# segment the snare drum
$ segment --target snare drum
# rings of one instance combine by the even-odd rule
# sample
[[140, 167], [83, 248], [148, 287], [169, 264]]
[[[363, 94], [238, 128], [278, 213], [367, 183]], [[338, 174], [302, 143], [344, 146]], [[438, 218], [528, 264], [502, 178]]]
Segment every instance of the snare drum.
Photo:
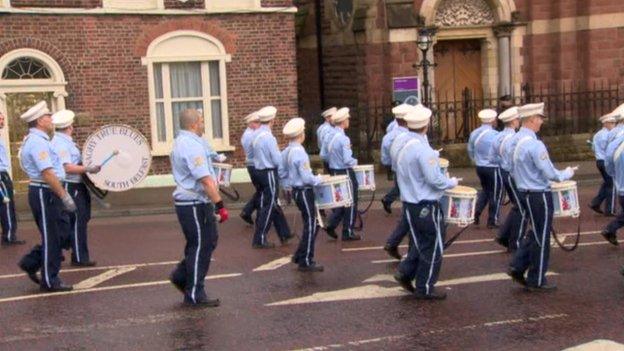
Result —
[[473, 188], [464, 186], [458, 186], [456, 187], [445, 191], [444, 195], [441, 200], [441, 206], [445, 216], [445, 222], [449, 224], [454, 224], [463, 227], [470, 225], [474, 222], [476, 201], [477, 197], [477, 190]]
[[342, 207], [348, 207], [352, 205], [353, 201], [349, 177], [345, 175], [341, 175], [337, 176], [333, 176], [325, 178], [322, 183], [314, 187], [315, 202], [318, 209], [328, 209]]
[[440, 158], [439, 161], [439, 165], [441, 170], [443, 174], [448, 175], [448, 169], [450, 164], [449, 160], [442, 158]]
[[553, 199], [554, 211], [554, 217], [572, 217], [577, 218], [580, 214], [580, 210], [577, 191], [577, 185], [575, 181], [566, 181], [560, 182], [551, 183], [551, 187]]
[[375, 191], [375, 182], [374, 165], [359, 165], [352, 168], [355, 174], [356, 178], [358, 182], [358, 190], [368, 190]]
[[218, 185], [229, 187], [232, 171], [233, 166], [228, 164], [218, 163], [213, 163], [213, 167]]

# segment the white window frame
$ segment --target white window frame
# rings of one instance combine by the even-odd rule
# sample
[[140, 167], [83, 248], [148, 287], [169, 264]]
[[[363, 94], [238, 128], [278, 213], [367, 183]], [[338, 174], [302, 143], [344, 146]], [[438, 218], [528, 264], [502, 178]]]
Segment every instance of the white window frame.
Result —
[[102, 3], [103, 8], [107, 9], [126, 10], [156, 10], [165, 9], [164, 0], [107, 0], [103, 0]]
[[[54, 98], [50, 107], [54, 112], [65, 108], [65, 99], [68, 95], [66, 89], [67, 83], [63, 72], [59, 64], [49, 55], [41, 51], [28, 48], [21, 48], [9, 52], [0, 58], [0, 111], [6, 116], [7, 112], [6, 105], [6, 95], [13, 93], [52, 92]], [[49, 79], [9, 79], [5, 80], [1, 78], [1, 74], [7, 66], [13, 61], [22, 57], [29, 57], [37, 60], [43, 63], [48, 70], [51, 76]], [[10, 156], [11, 155], [9, 135], [10, 126], [7, 119], [5, 122], [5, 127], [0, 132], [0, 138], [4, 141]]]
[[[231, 61], [231, 55], [227, 54], [223, 45], [218, 39], [201, 32], [180, 30], [168, 33], [159, 37], [152, 42], [148, 48], [146, 56], [142, 58], [142, 63], [147, 66], [150, 114], [152, 155], [157, 156], [170, 155], [175, 136], [173, 129], [172, 102], [188, 100], [196, 101], [202, 99], [204, 107], [205, 127], [204, 136], [211, 144], [215, 151], [234, 151], [234, 147], [230, 145], [227, 88], [226, 63]], [[201, 98], [190, 98], [170, 99], [171, 94], [166, 91], [170, 89], [168, 69], [168, 64], [178, 62], [201, 62], [202, 72], [202, 87], [203, 93]], [[219, 65], [221, 109], [222, 138], [214, 139], [212, 135], [212, 116], [211, 101], [217, 99], [210, 96], [210, 84], [208, 66], [208, 61], [217, 61]], [[178, 39], [183, 40], [184, 36], [204, 40], [213, 49], [192, 48], [187, 52], [161, 52], [164, 50], [158, 50], [159, 45]], [[166, 138], [164, 142], [158, 141], [158, 128], [156, 108], [156, 102], [164, 102]], [[156, 99], [154, 72], [154, 64], [162, 64], [163, 82], [163, 99]]]

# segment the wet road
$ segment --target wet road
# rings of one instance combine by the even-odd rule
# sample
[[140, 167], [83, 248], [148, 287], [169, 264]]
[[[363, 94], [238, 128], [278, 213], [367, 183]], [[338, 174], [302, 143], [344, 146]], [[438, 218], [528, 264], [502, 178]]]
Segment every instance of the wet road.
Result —
[[[296, 248], [296, 243], [266, 251], [250, 249], [252, 228], [245, 225], [237, 217], [220, 227], [219, 243], [206, 284], [209, 294], [221, 298], [222, 306], [212, 309], [188, 309], [181, 305], [182, 297], [166, 280], [181, 254], [184, 243], [175, 218], [171, 215], [96, 219], [90, 227], [91, 253], [99, 266], [92, 269], [75, 269], [65, 265], [61, 278], [79, 288], [68, 294], [44, 295], [16, 268], [16, 262], [30, 247], [2, 248], [0, 255], [0, 350], [122, 350], [139, 349], [162, 350], [284, 350], [312, 348], [317, 350], [344, 349], [369, 350], [524, 350], [528, 349], [559, 350], [599, 339], [607, 339], [623, 343], [624, 278], [618, 271], [624, 260], [621, 249], [605, 244], [598, 232], [609, 220], [592, 213], [583, 205], [581, 247], [571, 254], [554, 247], [551, 255], [550, 280], [558, 285], [558, 291], [550, 294], [529, 294], [513, 284], [504, 273], [511, 257], [492, 241], [493, 232], [472, 226], [446, 253], [439, 284], [450, 295], [445, 302], [418, 302], [398, 288], [391, 278], [397, 264], [380, 249], [398, 218], [398, 210], [388, 217], [377, 205], [367, 215], [363, 241], [350, 243], [331, 241], [321, 230], [317, 244], [317, 260], [326, 267], [323, 273], [299, 273], [288, 257]], [[39, 236], [31, 223], [22, 223], [21, 236], [33, 244]], [[555, 221], [557, 231], [571, 233], [576, 229], [576, 219]], [[581, 188], [582, 203], [587, 203], [594, 190], [594, 186]], [[302, 220], [290, 210], [287, 216], [290, 223], [297, 217], [295, 227], [299, 234]], [[449, 235], [458, 230], [450, 226]]]

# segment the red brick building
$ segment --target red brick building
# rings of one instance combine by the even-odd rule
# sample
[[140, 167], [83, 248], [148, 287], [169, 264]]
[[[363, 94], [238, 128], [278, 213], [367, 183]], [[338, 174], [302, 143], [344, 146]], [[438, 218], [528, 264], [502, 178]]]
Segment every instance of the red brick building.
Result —
[[[545, 87], [556, 89], [573, 86], [577, 90], [595, 90], [594, 84], [599, 83], [612, 87], [624, 84], [624, 1], [618, 0], [299, 0], [294, 3], [298, 5], [297, 32], [301, 115], [311, 116], [319, 112], [324, 105], [388, 105], [392, 100], [392, 81], [394, 77], [422, 76], [422, 71], [413, 66], [422, 60], [416, 42], [419, 29], [428, 28], [435, 31], [433, 48], [428, 52], [428, 59], [438, 65], [429, 72], [433, 102], [461, 100], [467, 87], [474, 98], [490, 95], [494, 97], [512, 93], [518, 96], [523, 89]], [[588, 110], [580, 113], [592, 116], [603, 111]], [[609, 108], [618, 102], [609, 101]]]
[[[78, 112], [79, 141], [99, 126], [116, 122], [128, 124], [140, 130], [151, 142], [153, 156], [152, 173], [161, 174], [169, 173], [167, 157], [177, 128], [176, 112], [189, 107], [203, 109], [206, 121], [206, 134], [217, 151], [226, 152], [238, 166], [243, 158], [239, 140], [244, 128], [242, 118], [250, 112], [268, 104], [276, 105], [280, 122], [297, 114], [297, 83], [294, 14], [296, 10], [289, 0], [0, 0], [0, 110], [8, 115], [8, 131], [2, 136], [11, 142], [11, 154], [15, 155], [26, 129], [18, 117], [30, 104], [45, 98], [55, 110], [67, 108]], [[13, 172], [19, 177], [16, 165], [14, 160]]]

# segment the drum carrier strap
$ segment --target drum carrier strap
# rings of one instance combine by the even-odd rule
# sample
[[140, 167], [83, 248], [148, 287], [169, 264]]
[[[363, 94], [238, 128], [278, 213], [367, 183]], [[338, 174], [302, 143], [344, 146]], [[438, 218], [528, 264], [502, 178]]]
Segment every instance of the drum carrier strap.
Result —
[[614, 163], [621, 155], [623, 151], [624, 153], [624, 142], [622, 142], [618, 147], [615, 152], [614, 155], [613, 159]]
[[476, 149], [479, 143], [484, 136], [489, 132], [494, 131], [491, 129], [487, 129], [483, 131], [479, 134], [479, 135], [475, 141], [475, 149]]
[[530, 140], [533, 139], [531, 136], [525, 136], [519, 141], [514, 150], [513, 156], [513, 160], [514, 164], [518, 159], [520, 146]]
[[502, 139], [504, 140], [502, 140], [498, 151], [500, 156], [503, 157], [504, 155], [503, 156], [504, 147], [509, 139], [515, 135], [512, 133], [511, 133], [509, 134]]

